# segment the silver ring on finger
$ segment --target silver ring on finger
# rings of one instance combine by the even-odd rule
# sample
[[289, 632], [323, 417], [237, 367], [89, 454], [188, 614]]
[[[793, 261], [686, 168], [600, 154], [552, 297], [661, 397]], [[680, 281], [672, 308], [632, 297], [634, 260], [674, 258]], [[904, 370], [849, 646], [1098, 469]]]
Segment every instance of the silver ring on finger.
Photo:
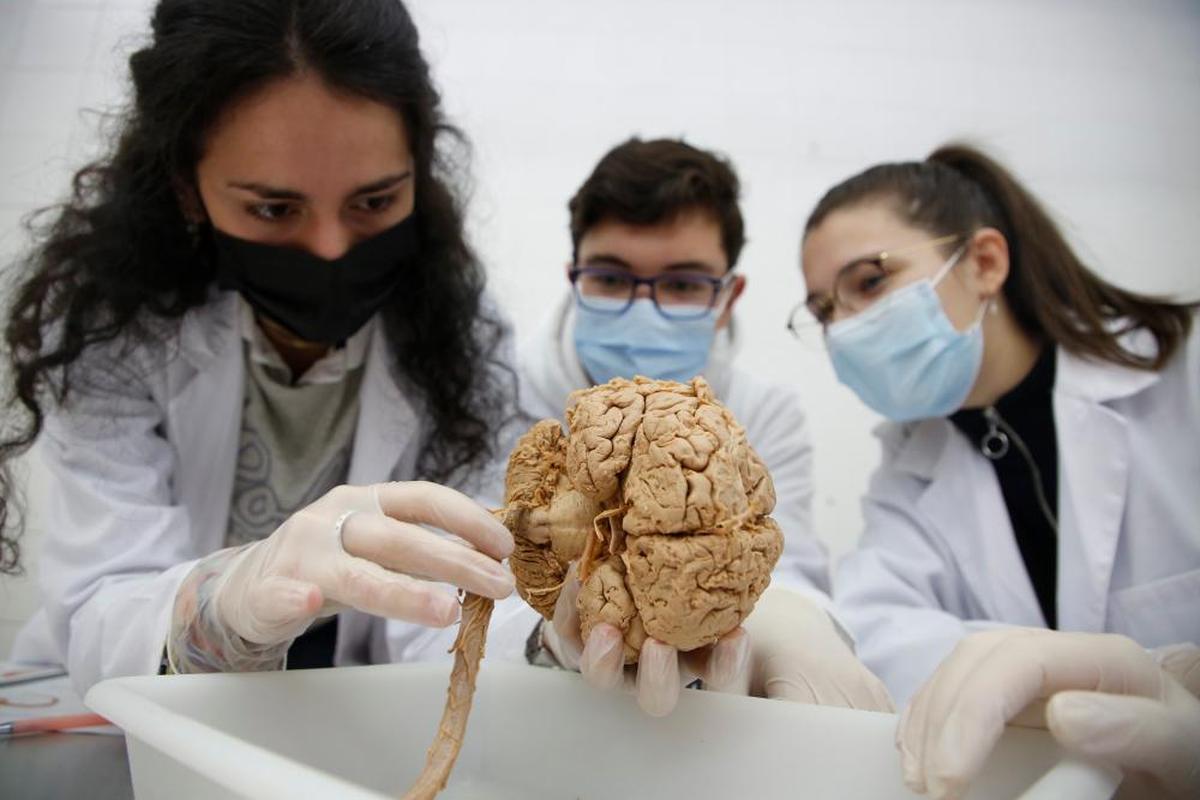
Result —
[[346, 553], [343, 536], [344, 527], [348, 519], [355, 514], [360, 512], [357, 510], [349, 510], [340, 514], [334, 523], [333, 529], [332, 533], [339, 547]]

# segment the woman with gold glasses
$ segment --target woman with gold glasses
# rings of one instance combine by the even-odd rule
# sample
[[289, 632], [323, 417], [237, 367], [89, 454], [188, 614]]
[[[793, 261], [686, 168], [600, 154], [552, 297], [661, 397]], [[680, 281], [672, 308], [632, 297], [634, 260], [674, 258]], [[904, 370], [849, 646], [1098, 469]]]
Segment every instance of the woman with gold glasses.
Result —
[[[803, 268], [809, 294], [788, 325], [821, 331], [839, 379], [890, 422], [880, 429], [884, 456], [864, 499], [865, 530], [858, 550], [841, 561], [834, 584], [839, 610], [856, 635], [859, 655], [907, 708], [897, 737], [910, 787], [945, 797], [961, 793], [1008, 721], [1018, 718], [1047, 725], [1066, 747], [1114, 762], [1158, 793], [1194, 796], [1200, 789], [1194, 744], [1200, 740], [1200, 656], [1200, 355], [1195, 306], [1139, 295], [1104, 282], [1081, 262], [1038, 202], [1002, 167], [969, 147], [948, 146], [921, 162], [879, 165], [846, 180], [823, 196], [804, 228]], [[1022, 709], [1049, 699], [1045, 715]]]

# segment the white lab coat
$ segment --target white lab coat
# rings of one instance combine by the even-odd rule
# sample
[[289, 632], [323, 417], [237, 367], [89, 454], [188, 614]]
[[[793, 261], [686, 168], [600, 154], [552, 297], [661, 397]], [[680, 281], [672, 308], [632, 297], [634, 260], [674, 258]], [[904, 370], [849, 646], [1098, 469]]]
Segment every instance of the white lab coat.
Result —
[[[812, 445], [798, 392], [792, 387], [762, 380], [732, 365], [736, 348], [735, 323], [718, 333], [704, 375], [717, 397], [725, 403], [746, 430], [748, 440], [770, 470], [778, 499], [773, 515], [785, 535], [785, 549], [773, 575], [781, 582], [801, 591], [826, 608], [829, 589], [828, 558], [824, 544], [813, 535], [811, 517], [813, 490]], [[518, 358], [522, 383], [522, 403], [527, 413], [534, 418], [561, 418], [570, 392], [592, 385], [578, 357], [573, 341], [574, 303], [569, 292], [542, 321], [534, 337], [521, 345]]]
[[[81, 693], [102, 678], [158, 672], [177, 587], [198, 560], [224, 546], [241, 424], [244, 364], [237, 295], [225, 291], [184, 315], [175, 343], [122, 350], [115, 344], [87, 354], [73, 374], [74, 389], [66, 407], [48, 417], [38, 448], [49, 473], [53, 496], [45, 515], [47, 539], [40, 565], [44, 607], [16, 643], [13, 658], [28, 661], [62, 660]], [[362, 484], [412, 478], [425, 430], [421, 410], [392, 371], [386, 336], [372, 335], [367, 354], [348, 483]], [[433, 630], [350, 611], [341, 614], [335, 657], [336, 665], [445, 657], [456, 629]], [[505, 622], [524, 605], [515, 599], [499, 604], [489, 636], [489, 656], [521, 656], [528, 627], [507, 628]], [[486, 503], [494, 503], [503, 486], [494, 467], [465, 489]]]
[[[1061, 631], [1124, 633], [1148, 648], [1180, 642], [1200, 643], [1200, 331], [1197, 326], [1164, 370], [1156, 374], [1078, 358], [1059, 348], [1053, 402], [1059, 457], [1057, 615]], [[948, 420], [938, 419], [903, 425], [884, 423], [877, 432], [883, 443], [883, 459], [862, 502], [866, 528], [858, 549], [842, 559], [835, 574], [835, 596], [840, 616], [855, 636], [860, 658], [884, 680], [896, 701], [903, 705], [963, 636], [974, 631], [1003, 625], [1046, 626], [1020, 554], [993, 467]], [[1139, 330], [1124, 339], [1138, 353], [1154, 353], [1154, 339]]]

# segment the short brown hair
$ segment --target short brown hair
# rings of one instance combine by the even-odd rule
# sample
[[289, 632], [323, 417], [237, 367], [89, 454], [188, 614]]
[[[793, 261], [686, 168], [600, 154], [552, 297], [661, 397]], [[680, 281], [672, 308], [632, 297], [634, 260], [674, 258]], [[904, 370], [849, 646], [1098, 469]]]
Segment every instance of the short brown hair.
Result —
[[635, 137], [615, 147], [604, 156], [568, 203], [574, 258], [578, 256], [579, 244], [588, 230], [603, 221], [610, 219], [633, 225], [652, 225], [670, 221], [682, 213], [697, 210], [710, 213], [720, 225], [723, 248], [731, 270], [736, 263], [745, 240], [743, 220], [739, 206], [740, 182], [729, 161], [716, 153], [696, 148], [678, 139], [641, 140]]

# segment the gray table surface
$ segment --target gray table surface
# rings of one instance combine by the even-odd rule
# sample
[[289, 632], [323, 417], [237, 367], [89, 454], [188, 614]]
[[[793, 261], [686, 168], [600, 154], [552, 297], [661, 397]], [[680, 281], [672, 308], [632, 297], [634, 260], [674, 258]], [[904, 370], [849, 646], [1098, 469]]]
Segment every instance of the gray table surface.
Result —
[[98, 800], [125, 800], [133, 796], [124, 736], [76, 733], [51, 733], [0, 739], [0, 798], [16, 800], [69, 800], [73, 798], [94, 798]]

